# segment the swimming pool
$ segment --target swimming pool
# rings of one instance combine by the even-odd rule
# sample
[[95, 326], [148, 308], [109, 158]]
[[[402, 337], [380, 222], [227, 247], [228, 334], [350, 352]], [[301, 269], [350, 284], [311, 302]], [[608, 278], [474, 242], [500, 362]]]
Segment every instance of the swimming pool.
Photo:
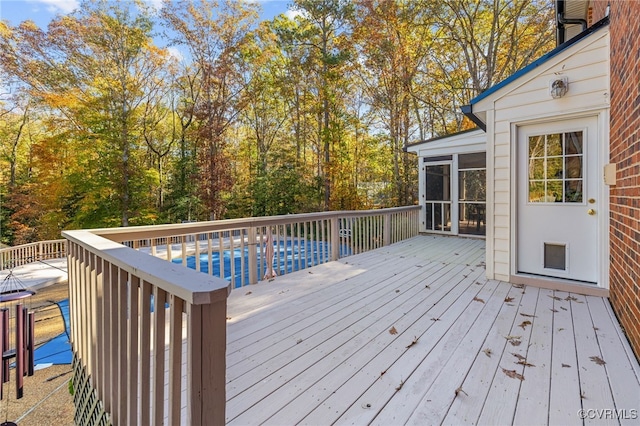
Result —
[[[290, 239], [286, 241], [279, 241], [274, 243], [273, 269], [277, 274], [281, 275], [330, 261], [330, 247], [328, 243], [319, 241]], [[223, 278], [232, 282], [235, 288], [241, 287], [243, 282], [248, 285], [249, 269], [249, 260], [248, 245], [244, 248], [237, 248], [233, 250], [224, 250], [222, 263], [224, 274]], [[257, 249], [258, 279], [262, 279], [266, 269], [266, 259], [263, 260], [264, 250]], [[220, 276], [221, 264], [219, 251], [212, 251], [212, 263], [213, 275]], [[200, 272], [209, 273], [208, 253], [199, 255]], [[186, 256], [186, 267], [196, 270], [196, 256]], [[340, 257], [351, 255], [351, 249], [346, 245], [340, 245]], [[176, 258], [171, 261], [178, 264], [182, 263], [182, 258]]]

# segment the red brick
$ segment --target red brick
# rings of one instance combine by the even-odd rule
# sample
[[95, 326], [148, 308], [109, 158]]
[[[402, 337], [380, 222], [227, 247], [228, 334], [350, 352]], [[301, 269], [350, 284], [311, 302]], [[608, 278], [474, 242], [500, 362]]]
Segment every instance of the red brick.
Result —
[[[638, 93], [638, 87], [640, 79], [640, 21], [640, 2], [632, 1], [612, 1], [610, 5], [610, 22], [611, 70], [610, 81], [611, 87], [610, 160], [618, 165], [617, 184], [610, 189], [610, 300], [635, 352], [636, 356], [640, 358], [640, 294], [639, 287], [640, 259], [638, 241], [640, 226], [640, 145], [638, 135], [640, 131], [640, 97]], [[591, 23], [596, 22], [604, 16], [608, 0], [602, 1], [591, 1]]]

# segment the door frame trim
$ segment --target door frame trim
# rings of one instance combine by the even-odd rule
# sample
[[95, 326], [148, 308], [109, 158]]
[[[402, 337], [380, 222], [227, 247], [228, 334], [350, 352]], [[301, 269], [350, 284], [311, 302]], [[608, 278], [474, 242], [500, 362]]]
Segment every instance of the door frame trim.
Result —
[[[424, 180], [424, 198], [421, 202], [422, 218], [424, 221], [424, 228], [426, 233], [430, 233], [444, 235], [458, 235], [457, 211], [454, 207], [454, 200], [458, 195], [458, 191], [457, 187], [458, 183], [457, 171], [455, 174], [453, 170], [457, 170], [457, 155], [452, 154], [452, 160], [441, 160], [430, 162], [424, 162], [422, 166], [424, 169], [424, 174], [422, 179]], [[426, 169], [429, 166], [437, 166], [440, 165], [450, 165], [450, 177], [449, 181], [451, 186], [450, 191], [450, 198], [449, 202], [450, 206], [451, 224], [451, 228], [449, 231], [433, 230], [426, 229], [427, 220], [426, 219], [426, 203], [429, 202], [426, 198], [426, 194], [427, 190], [426, 185], [427, 176]]]
[[[589, 118], [595, 118], [597, 127], [596, 131], [598, 152], [596, 153], [598, 157], [594, 176], [597, 180], [597, 191], [599, 199], [602, 200], [599, 207], [596, 235], [597, 243], [597, 279], [595, 288], [609, 290], [609, 255], [610, 251], [609, 240], [609, 207], [610, 203], [609, 188], [604, 182], [603, 173], [604, 167], [609, 161], [609, 109], [600, 109], [571, 114], [557, 115], [515, 122], [510, 123], [511, 144], [510, 149], [510, 223], [510, 275], [512, 282], [522, 279], [530, 283], [539, 282], [539, 286], [547, 288], [552, 287], [564, 288], [571, 285], [571, 280], [564, 281], [560, 278], [546, 277], [517, 272], [518, 244], [518, 172], [518, 131], [520, 127], [532, 125], [539, 125], [552, 122]], [[552, 283], [564, 283], [560, 286], [556, 286]], [[577, 286], [584, 287], [577, 282]]]

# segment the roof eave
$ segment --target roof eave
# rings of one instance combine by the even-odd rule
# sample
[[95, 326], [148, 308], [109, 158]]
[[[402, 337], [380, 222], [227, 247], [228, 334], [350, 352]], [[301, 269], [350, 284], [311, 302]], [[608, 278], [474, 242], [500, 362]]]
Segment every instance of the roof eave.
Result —
[[[586, 30], [542, 56], [530, 64], [519, 70], [504, 80], [494, 85], [480, 94], [475, 98], [471, 100], [469, 105], [471, 107], [484, 99], [497, 92], [501, 89], [540, 66], [563, 51], [609, 24], [609, 18], [608, 16], [594, 24]], [[473, 120], [471, 116], [467, 115], [463, 109], [463, 113]]]

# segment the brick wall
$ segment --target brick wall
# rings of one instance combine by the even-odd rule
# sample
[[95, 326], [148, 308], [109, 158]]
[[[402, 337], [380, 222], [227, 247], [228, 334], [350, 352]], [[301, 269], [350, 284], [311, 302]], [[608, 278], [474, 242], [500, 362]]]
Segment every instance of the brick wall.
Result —
[[[611, 71], [610, 161], [617, 164], [616, 185], [610, 188], [610, 298], [613, 307], [629, 339], [637, 357], [640, 359], [640, 89], [640, 1], [612, 1], [610, 13]], [[592, 19], [599, 20], [594, 7]]]

